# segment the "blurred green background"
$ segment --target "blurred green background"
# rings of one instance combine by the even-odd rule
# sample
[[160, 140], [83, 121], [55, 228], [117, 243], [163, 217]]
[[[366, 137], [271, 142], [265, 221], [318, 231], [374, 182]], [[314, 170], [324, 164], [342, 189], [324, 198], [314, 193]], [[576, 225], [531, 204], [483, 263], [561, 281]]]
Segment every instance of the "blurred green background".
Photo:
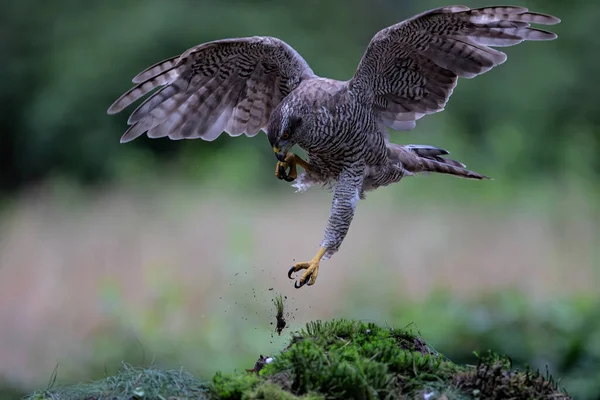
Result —
[[[360, 206], [342, 250], [323, 264], [317, 286], [296, 292], [285, 275], [290, 263], [311, 258], [319, 245], [330, 207], [331, 192], [317, 189], [301, 194], [272, 175], [275, 161], [265, 136], [232, 138], [222, 135], [216, 142], [153, 140], [143, 137], [123, 146], [118, 139], [126, 127], [127, 112], [109, 118], [105, 109], [130, 86], [130, 79], [147, 66], [203, 42], [228, 37], [269, 35], [281, 38], [300, 52], [317, 74], [343, 80], [351, 77], [370, 39], [378, 30], [430, 8], [451, 4], [439, 1], [375, 0], [280, 1], [250, 0], [43, 1], [23, 0], [0, 4], [0, 327], [0, 398], [14, 398], [45, 385], [57, 363], [60, 383], [97, 378], [115, 371], [121, 362], [182, 366], [199, 376], [251, 367], [258, 355], [278, 351], [287, 338], [272, 335], [274, 292], [286, 295], [292, 330], [315, 318], [349, 317], [400, 327], [413, 324], [432, 345], [456, 362], [475, 362], [472, 352], [490, 349], [509, 355], [517, 365], [549, 370], [577, 399], [600, 399], [600, 118], [596, 75], [600, 68], [600, 35], [594, 34], [600, 13], [598, 2], [546, 0], [511, 2], [562, 18], [562, 24], [550, 27], [560, 39], [502, 49], [509, 55], [507, 63], [474, 80], [461, 80], [444, 112], [423, 118], [413, 132], [392, 134], [394, 142], [431, 144], [449, 150], [455, 158], [496, 180], [478, 183], [445, 176], [420, 176], [370, 194]], [[463, 4], [473, 7], [494, 4], [471, 0]]]

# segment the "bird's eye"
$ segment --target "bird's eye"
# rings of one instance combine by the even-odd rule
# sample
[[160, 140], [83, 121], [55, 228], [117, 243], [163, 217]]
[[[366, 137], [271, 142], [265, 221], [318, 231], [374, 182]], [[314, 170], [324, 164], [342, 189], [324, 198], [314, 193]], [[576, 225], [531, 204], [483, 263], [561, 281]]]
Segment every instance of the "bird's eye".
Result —
[[284, 132], [282, 135], [282, 139], [286, 140], [287, 139], [289, 138], [289, 134], [288, 132]]

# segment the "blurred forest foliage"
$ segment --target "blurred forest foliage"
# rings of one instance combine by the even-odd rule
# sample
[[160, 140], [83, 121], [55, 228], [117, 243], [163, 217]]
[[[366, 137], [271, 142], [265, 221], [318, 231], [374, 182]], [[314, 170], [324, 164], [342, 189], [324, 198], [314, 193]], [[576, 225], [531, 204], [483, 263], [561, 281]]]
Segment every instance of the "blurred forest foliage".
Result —
[[[140, 173], [151, 174], [165, 168], [168, 163], [178, 163], [178, 173], [209, 174], [216, 159], [239, 155], [268, 172], [256, 181], [274, 186], [271, 171], [274, 160], [263, 135], [256, 139], [221, 137], [213, 143], [194, 141], [182, 143], [143, 137], [128, 145], [119, 145], [119, 137], [126, 128], [127, 112], [115, 117], [106, 116], [106, 109], [117, 96], [130, 87], [130, 78], [147, 66], [197, 44], [226, 37], [269, 35], [280, 37], [298, 50], [319, 75], [342, 79], [350, 79], [372, 35], [382, 28], [429, 8], [447, 5], [442, 1], [373, 0], [303, 1], [223, 0], [131, 1], [126, 2], [62, 0], [51, 1], [23, 0], [3, 3], [0, 18], [1, 89], [0, 94], [0, 189], [5, 193], [56, 175], [83, 183], [94, 183]], [[516, 184], [570, 175], [586, 179], [586, 185], [596, 185], [600, 171], [600, 115], [597, 111], [596, 73], [600, 70], [600, 36], [592, 34], [600, 14], [600, 7], [593, 1], [536, 0], [516, 2], [533, 10], [559, 16], [563, 23], [549, 28], [559, 34], [558, 41], [525, 44], [506, 49], [509, 56], [507, 63], [483, 76], [460, 82], [445, 112], [422, 119], [414, 133], [397, 133], [392, 139], [398, 142], [420, 141], [447, 147], [470, 166], [493, 166], [482, 172], [509, 179]], [[490, 5], [479, 0], [468, 2], [470, 6]]]

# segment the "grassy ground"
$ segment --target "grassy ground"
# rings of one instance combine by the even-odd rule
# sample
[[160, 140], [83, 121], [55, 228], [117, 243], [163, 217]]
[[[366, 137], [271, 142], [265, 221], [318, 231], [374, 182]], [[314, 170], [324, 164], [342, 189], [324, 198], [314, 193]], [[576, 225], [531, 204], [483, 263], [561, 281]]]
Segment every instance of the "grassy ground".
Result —
[[32, 394], [29, 400], [166, 399], [354, 399], [502, 399], [517, 398], [540, 399], [544, 398], [563, 399], [570, 398], [549, 375], [537, 372], [513, 370], [510, 360], [491, 353], [480, 357], [478, 365], [457, 365], [439, 353], [411, 330], [382, 327], [375, 324], [344, 320], [309, 322], [302, 330], [292, 333], [290, 343], [278, 354], [265, 357], [261, 356], [253, 368], [241, 369], [242, 373], [226, 374], [216, 373], [211, 381], [203, 382], [182, 370], [161, 370], [153, 368], [142, 369], [125, 365], [119, 374], [96, 382], [60, 387], [51, 384], [49, 388]]

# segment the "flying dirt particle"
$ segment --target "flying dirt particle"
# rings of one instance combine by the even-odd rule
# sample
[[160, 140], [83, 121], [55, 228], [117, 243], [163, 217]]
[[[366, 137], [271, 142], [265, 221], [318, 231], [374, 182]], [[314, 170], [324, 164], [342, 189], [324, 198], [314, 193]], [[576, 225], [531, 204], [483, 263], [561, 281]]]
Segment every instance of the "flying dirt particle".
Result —
[[282, 294], [277, 294], [273, 301], [275, 305], [276, 309], [276, 332], [280, 335], [286, 325], [286, 321], [284, 315], [284, 299], [287, 300], [287, 295], [285, 298], [280, 295]]

